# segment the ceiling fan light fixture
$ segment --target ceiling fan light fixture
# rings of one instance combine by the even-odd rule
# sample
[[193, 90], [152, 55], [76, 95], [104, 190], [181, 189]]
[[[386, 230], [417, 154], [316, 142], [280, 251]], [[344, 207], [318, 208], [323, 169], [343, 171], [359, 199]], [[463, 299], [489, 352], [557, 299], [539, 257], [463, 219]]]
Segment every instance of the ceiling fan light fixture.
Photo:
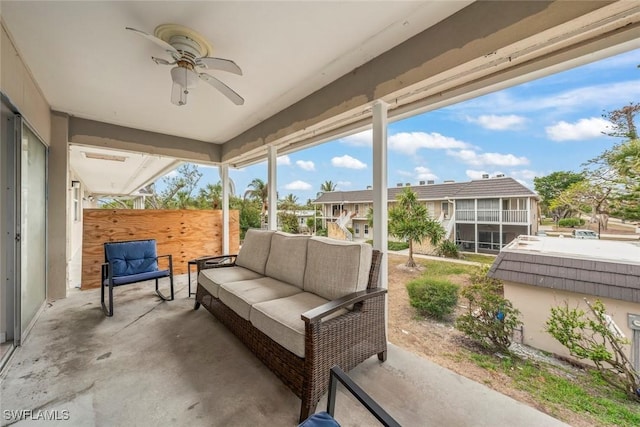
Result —
[[171, 69], [171, 75], [173, 82], [171, 98], [171, 102], [176, 105], [186, 105], [189, 90], [196, 86], [198, 79], [198, 74], [194, 71], [186, 67], [177, 66]]

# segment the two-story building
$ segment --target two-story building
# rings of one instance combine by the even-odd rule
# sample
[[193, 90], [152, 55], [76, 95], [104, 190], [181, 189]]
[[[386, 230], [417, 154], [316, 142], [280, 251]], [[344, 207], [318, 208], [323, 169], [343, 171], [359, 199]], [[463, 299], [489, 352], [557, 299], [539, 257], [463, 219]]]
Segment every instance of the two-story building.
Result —
[[[538, 195], [512, 178], [500, 175], [490, 178], [486, 174], [483, 179], [464, 182], [447, 181], [437, 184], [432, 181], [421, 181], [419, 185], [400, 184], [388, 189], [389, 207], [395, 202], [396, 196], [406, 188], [410, 188], [425, 205], [431, 217], [440, 221], [446, 231], [446, 238], [454, 240], [463, 251], [484, 252], [497, 252], [504, 246], [520, 235], [535, 234], [538, 230]], [[332, 222], [345, 225], [352, 234], [354, 239], [372, 239], [372, 231], [368, 224], [367, 213], [372, 206], [372, 189], [367, 190], [326, 192], [319, 196], [314, 202], [322, 213], [323, 225]]]

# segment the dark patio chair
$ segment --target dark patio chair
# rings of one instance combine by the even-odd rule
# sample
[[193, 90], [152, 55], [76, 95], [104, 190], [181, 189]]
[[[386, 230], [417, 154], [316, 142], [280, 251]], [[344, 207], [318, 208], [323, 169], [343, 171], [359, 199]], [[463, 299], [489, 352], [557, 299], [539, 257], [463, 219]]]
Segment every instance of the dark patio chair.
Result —
[[393, 418], [361, 388], [338, 366], [333, 366], [330, 371], [330, 378], [327, 402], [327, 411], [314, 414], [297, 427], [340, 427], [334, 416], [335, 412], [335, 404], [338, 382], [342, 383], [347, 391], [349, 391], [383, 426], [392, 427], [400, 427], [400, 424]]
[[[157, 295], [166, 302], [174, 299], [172, 255], [157, 255], [155, 238], [146, 240], [138, 240], [118, 242], [110, 242], [104, 243], [105, 262], [102, 266], [101, 275], [101, 305], [106, 316], [113, 317], [113, 287], [155, 279], [155, 287]], [[159, 289], [159, 278], [168, 277], [170, 282], [170, 297], [163, 295]], [[162, 258], [168, 258], [168, 269], [159, 269], [158, 260]], [[109, 307], [105, 303], [105, 288], [108, 288], [109, 296]]]

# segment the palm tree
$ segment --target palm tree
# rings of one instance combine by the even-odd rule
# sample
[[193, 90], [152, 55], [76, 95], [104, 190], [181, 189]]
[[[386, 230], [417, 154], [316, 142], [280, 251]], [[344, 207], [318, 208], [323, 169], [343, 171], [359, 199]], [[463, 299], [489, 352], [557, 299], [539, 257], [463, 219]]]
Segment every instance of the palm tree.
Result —
[[445, 230], [439, 222], [429, 217], [427, 209], [425, 205], [417, 200], [417, 194], [407, 187], [404, 191], [397, 196], [397, 203], [389, 209], [389, 233], [394, 236], [409, 242], [409, 257], [406, 266], [415, 268], [416, 264], [413, 258], [413, 241], [420, 242], [426, 238], [435, 246], [441, 241], [445, 234]]
[[330, 180], [328, 180], [321, 184], [320, 191], [323, 192], [331, 192], [336, 190], [337, 186], [338, 185], [334, 183]]
[[299, 198], [291, 193], [290, 193], [281, 201], [280, 205], [281, 209], [287, 210], [291, 210], [295, 211], [296, 210], [298, 206], [297, 202]]
[[248, 197], [261, 203], [261, 216], [263, 224], [264, 222], [264, 218], [268, 208], [268, 185], [262, 180], [258, 178], [254, 178], [248, 186], [249, 188], [245, 191], [244, 196], [245, 200]]
[[200, 208], [204, 208], [221, 209], [222, 191], [222, 184], [219, 182], [215, 184], [208, 183], [204, 188], [200, 188], [198, 196], [198, 204]]

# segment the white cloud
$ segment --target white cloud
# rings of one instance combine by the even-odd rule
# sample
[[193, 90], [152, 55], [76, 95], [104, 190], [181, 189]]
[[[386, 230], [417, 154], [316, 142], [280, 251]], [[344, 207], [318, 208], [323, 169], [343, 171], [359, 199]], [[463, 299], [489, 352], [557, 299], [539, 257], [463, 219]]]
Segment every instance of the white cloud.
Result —
[[390, 149], [408, 155], [414, 155], [420, 148], [433, 149], [443, 149], [470, 148], [469, 144], [451, 137], [447, 137], [435, 132], [431, 133], [419, 132], [402, 132], [389, 136], [388, 143]]
[[292, 182], [285, 185], [284, 188], [287, 190], [304, 190], [302, 191], [310, 190], [312, 189], [312, 185], [306, 182], [299, 180], [297, 180]]
[[290, 165], [291, 163], [291, 161], [288, 155], [282, 155], [284, 156], [277, 157], [277, 165], [279, 166], [286, 165]]
[[466, 170], [465, 172], [467, 177], [471, 179], [472, 180], [478, 180], [483, 178], [483, 175], [489, 175], [491, 176], [487, 171], [483, 170]]
[[513, 96], [510, 92], [504, 91], [494, 93], [450, 108], [454, 110], [475, 111], [480, 112], [491, 111], [497, 114], [503, 113], [509, 114], [550, 110], [556, 112], [574, 110], [585, 105], [599, 105], [602, 109], [617, 108], [621, 105], [626, 105], [630, 99], [640, 98], [640, 79], [626, 81], [600, 84], [573, 89], [562, 92], [554, 91], [551, 95], [519, 97]]
[[517, 166], [529, 164], [529, 160], [525, 157], [518, 157], [512, 154], [490, 153], [484, 153], [480, 154], [472, 150], [461, 150], [457, 151], [449, 150], [446, 154], [457, 158], [463, 162], [471, 165], [478, 166], [492, 165], [493, 166]]
[[414, 168], [415, 173], [418, 180], [435, 180], [438, 178], [429, 168], [421, 166]]
[[331, 159], [331, 164], [335, 167], [340, 167], [352, 169], [366, 169], [367, 165], [359, 160], [352, 157], [348, 155], [346, 155], [339, 157], [335, 157]]
[[178, 176], [178, 174], [177, 170], [172, 170], [163, 176], [163, 178], [172, 178]]
[[524, 117], [512, 114], [510, 115], [481, 115], [475, 118], [473, 117], [467, 117], [468, 121], [479, 125], [484, 128], [492, 130], [503, 130], [518, 129], [522, 127], [526, 120]]
[[296, 165], [302, 169], [308, 171], [315, 171], [315, 166], [313, 161], [309, 161], [299, 160], [297, 162], [296, 160]]
[[541, 172], [538, 172], [530, 170], [525, 169], [523, 170], [516, 170], [512, 171], [509, 175], [510, 176], [517, 179], [521, 179], [527, 181], [533, 181], [534, 178], [539, 177], [545, 176], [545, 174]]
[[351, 135], [350, 135], [341, 139], [342, 142], [352, 146], [363, 147], [368, 147], [372, 146], [372, 130], [367, 130]]
[[352, 182], [348, 181], [337, 181], [336, 186], [337, 189], [348, 188], [352, 186], [353, 185]]
[[602, 136], [602, 132], [606, 130], [612, 123], [602, 118], [592, 117], [585, 119], [581, 119], [574, 123], [568, 123], [564, 121], [561, 121], [552, 126], [549, 126], [545, 128], [546, 133], [549, 138], [555, 141], [582, 140], [596, 138]]

